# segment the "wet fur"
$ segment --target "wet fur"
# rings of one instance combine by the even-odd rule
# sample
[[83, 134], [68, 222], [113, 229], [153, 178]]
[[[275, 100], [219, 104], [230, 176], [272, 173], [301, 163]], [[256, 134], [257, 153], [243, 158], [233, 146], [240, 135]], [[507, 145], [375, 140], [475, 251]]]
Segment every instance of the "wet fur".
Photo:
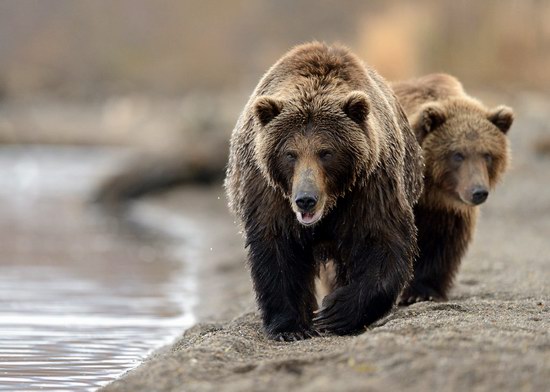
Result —
[[[509, 108], [502, 106], [491, 110], [465, 93], [459, 81], [450, 75], [434, 74], [417, 79], [392, 84], [393, 89], [405, 109], [418, 140], [422, 145], [425, 161], [425, 181], [423, 194], [414, 209], [415, 219], [418, 230], [419, 257], [415, 263], [414, 277], [402, 295], [399, 303], [406, 304], [428, 300], [446, 300], [461, 261], [473, 237], [479, 207], [466, 204], [461, 198], [465, 185], [475, 177], [480, 181], [487, 180], [489, 189], [493, 189], [508, 166], [509, 150], [506, 134], [513, 121], [513, 112]], [[466, 152], [468, 157], [462, 165], [468, 164], [469, 170], [453, 167], [451, 155], [454, 151]], [[492, 157], [489, 163], [479, 157], [489, 153]]]
[[[420, 151], [404, 114], [387, 84], [346, 49], [313, 43], [296, 47], [280, 59], [263, 77], [242, 113], [232, 135], [228, 168], [225, 184], [231, 209], [238, 218], [244, 230], [251, 274], [266, 333], [274, 339], [293, 340], [309, 337], [321, 330], [341, 334], [356, 332], [389, 312], [412, 272], [412, 262], [416, 254], [416, 235], [412, 207], [420, 195], [422, 163]], [[292, 169], [284, 166], [279, 148], [291, 139], [297, 149], [302, 142], [329, 144], [338, 152], [332, 166], [323, 169], [323, 183], [320, 188], [326, 191], [327, 205], [323, 218], [314, 227], [305, 227], [298, 222], [291, 206]], [[313, 321], [313, 312], [316, 308], [314, 281], [319, 263], [328, 259], [335, 260], [336, 289], [327, 296]], [[363, 96], [367, 98], [368, 106], [354, 103]]]

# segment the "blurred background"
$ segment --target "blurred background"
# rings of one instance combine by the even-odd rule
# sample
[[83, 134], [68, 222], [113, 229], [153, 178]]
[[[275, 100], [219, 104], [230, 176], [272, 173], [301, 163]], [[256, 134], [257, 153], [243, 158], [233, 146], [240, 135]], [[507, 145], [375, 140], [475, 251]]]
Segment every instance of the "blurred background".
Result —
[[[389, 80], [401, 79], [436, 71], [444, 71], [455, 75], [470, 89], [488, 89], [512, 93], [524, 89], [549, 91], [550, 80], [550, 3], [544, 0], [434, 1], [299, 1], [233, 0], [220, 3], [215, 1], [172, 1], [120, 0], [114, 1], [21, 0], [0, 2], [0, 96], [3, 106], [0, 128], [0, 141], [8, 143], [143, 143], [150, 146], [170, 144], [158, 139], [179, 135], [188, 128], [210, 122], [223, 122], [223, 131], [228, 132], [252, 89], [265, 70], [293, 45], [314, 39], [344, 43]], [[7, 111], [13, 102], [20, 108], [39, 106], [33, 116]], [[64, 115], [54, 115], [59, 110], [64, 110]]]
[[[195, 160], [199, 166], [215, 160], [213, 171], [219, 174], [227, 155], [227, 141], [236, 119], [262, 73], [293, 45], [312, 40], [344, 43], [389, 81], [444, 71], [459, 77], [469, 92], [484, 99], [488, 105], [507, 104], [515, 108], [518, 119], [511, 134], [513, 150], [531, 152], [519, 130], [526, 123], [542, 152], [547, 148], [550, 78], [550, 2], [543, 0], [432, 1], [240, 0], [223, 1], [203, 0], [168, 1], [126, 0], [104, 1], [80, 0], [0, 0], [0, 258], [0, 390], [68, 389], [84, 390], [101, 385], [137, 363], [153, 348], [179, 334], [186, 327], [206, 317], [223, 316], [238, 302], [250, 303], [251, 294], [240, 237], [227, 212], [218, 174], [210, 187], [165, 194], [136, 203], [124, 211], [125, 223], [121, 223], [119, 212], [99, 212], [89, 203], [106, 185], [116, 188], [128, 180], [134, 188], [116, 191], [140, 194], [134, 183], [139, 176], [162, 177], [166, 171], [182, 169], [180, 159]], [[141, 229], [129, 229], [128, 220]]]

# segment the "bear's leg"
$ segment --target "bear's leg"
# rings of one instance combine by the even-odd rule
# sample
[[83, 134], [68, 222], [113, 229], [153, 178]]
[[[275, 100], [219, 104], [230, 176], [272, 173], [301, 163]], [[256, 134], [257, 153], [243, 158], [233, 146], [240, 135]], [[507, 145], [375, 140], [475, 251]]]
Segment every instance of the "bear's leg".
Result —
[[400, 298], [399, 305], [408, 305], [416, 302], [427, 301], [445, 301], [463, 256], [471, 239], [471, 226], [463, 216], [445, 211], [430, 210], [417, 206], [415, 210], [415, 219], [419, 231], [418, 236], [419, 256], [415, 263], [413, 280], [407, 285]]
[[[460, 264], [461, 255], [449, 254], [444, 247], [454, 247], [451, 243], [447, 242], [447, 244], [442, 243], [428, 248], [420, 247], [420, 251], [421, 255], [415, 263], [414, 273], [412, 281], [407, 285], [400, 297], [399, 305], [409, 305], [417, 302], [430, 301], [438, 302], [447, 300], [447, 295], [452, 285], [454, 277]], [[425, 257], [430, 253], [433, 257]]]
[[314, 283], [315, 267], [312, 252], [290, 239], [266, 240], [253, 239], [249, 241], [249, 258], [253, 282], [265, 329], [269, 336], [273, 339], [287, 341], [306, 339], [316, 334], [311, 325], [312, 313], [315, 307]]
[[[352, 248], [344, 260], [348, 260], [347, 267], [347, 281], [326, 297], [323, 301], [322, 307], [317, 313], [314, 324], [319, 331], [327, 331], [339, 334], [346, 334], [360, 331], [361, 329], [379, 319], [389, 312], [393, 306], [404, 285], [411, 274], [411, 263], [414, 246], [403, 241], [393, 241], [388, 237], [384, 240], [354, 241]], [[414, 239], [414, 229], [411, 229], [411, 237], [404, 237]]]

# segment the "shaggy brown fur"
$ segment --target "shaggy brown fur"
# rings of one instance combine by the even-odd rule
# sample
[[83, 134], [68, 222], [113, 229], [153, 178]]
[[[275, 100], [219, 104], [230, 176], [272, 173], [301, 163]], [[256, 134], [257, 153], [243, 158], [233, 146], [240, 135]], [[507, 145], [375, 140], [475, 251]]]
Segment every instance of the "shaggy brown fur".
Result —
[[[416, 251], [416, 232], [412, 208], [420, 194], [422, 164], [419, 147], [402, 110], [392, 92], [382, 78], [343, 47], [330, 47], [320, 43], [311, 43], [296, 47], [284, 56], [264, 75], [243, 111], [233, 132], [225, 184], [231, 210], [235, 213], [244, 229], [251, 273], [265, 328], [272, 338], [287, 340], [303, 339], [321, 330], [342, 334], [356, 331], [378, 319], [390, 310], [410, 275]], [[315, 309], [314, 278], [319, 263], [329, 259], [335, 262], [336, 289], [325, 298], [312, 323], [312, 316]]]
[[461, 260], [472, 238], [480, 204], [487, 198], [489, 190], [493, 189], [507, 168], [509, 153], [508, 141], [506, 135], [513, 121], [513, 111], [505, 106], [489, 109], [465, 93], [459, 81], [450, 75], [434, 74], [417, 79], [393, 84], [394, 91], [405, 109], [418, 140], [422, 146], [426, 166], [424, 191], [418, 204], [414, 209], [416, 222], [419, 232], [418, 240], [420, 255], [415, 264], [414, 278], [402, 295], [401, 303], [406, 304], [426, 300], [445, 300]]

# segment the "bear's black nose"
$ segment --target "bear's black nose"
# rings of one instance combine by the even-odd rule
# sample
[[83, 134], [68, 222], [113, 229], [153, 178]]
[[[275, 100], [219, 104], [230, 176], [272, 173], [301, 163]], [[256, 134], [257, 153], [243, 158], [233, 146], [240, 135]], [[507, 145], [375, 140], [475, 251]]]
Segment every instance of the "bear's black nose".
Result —
[[489, 192], [484, 188], [475, 188], [472, 192], [472, 203], [478, 205], [482, 203], [487, 199]]
[[317, 199], [306, 193], [299, 193], [296, 198], [295, 201], [296, 205], [299, 207], [302, 212], [310, 212], [315, 206], [317, 202]]

